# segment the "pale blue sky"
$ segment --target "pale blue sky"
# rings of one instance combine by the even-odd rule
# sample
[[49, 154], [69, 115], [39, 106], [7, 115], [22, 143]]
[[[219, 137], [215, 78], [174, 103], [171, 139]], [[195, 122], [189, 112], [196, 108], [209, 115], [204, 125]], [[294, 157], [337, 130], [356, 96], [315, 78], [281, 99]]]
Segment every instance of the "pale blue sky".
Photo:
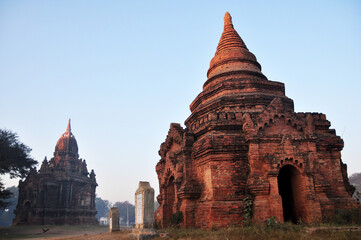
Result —
[[[360, 120], [361, 114], [361, 1], [320, 1], [176, 1], [76, 1], [72, 0], [52, 1], [10, 1], [0, 0], [0, 128], [9, 129], [19, 134], [20, 140], [32, 148], [32, 156], [40, 162], [46, 157], [51, 158], [57, 141], [66, 128], [68, 118], [72, 118], [72, 130], [78, 142], [80, 157], [87, 160], [89, 170], [94, 168], [98, 182], [97, 195], [112, 202], [128, 200], [134, 203], [134, 193], [140, 180], [150, 181], [158, 195], [158, 182], [154, 167], [159, 159], [158, 152], [160, 144], [165, 140], [171, 122], [183, 123], [190, 113], [189, 105], [201, 90], [205, 81], [209, 63], [214, 54], [223, 29], [223, 15], [228, 10], [232, 16], [234, 27], [257, 58], [267, 78], [285, 83], [286, 95], [294, 100], [296, 112], [323, 112], [346, 144], [341, 157], [349, 168], [349, 173], [361, 172], [361, 162], [359, 151], [361, 133]], [[6, 181], [9, 186], [18, 181]]]

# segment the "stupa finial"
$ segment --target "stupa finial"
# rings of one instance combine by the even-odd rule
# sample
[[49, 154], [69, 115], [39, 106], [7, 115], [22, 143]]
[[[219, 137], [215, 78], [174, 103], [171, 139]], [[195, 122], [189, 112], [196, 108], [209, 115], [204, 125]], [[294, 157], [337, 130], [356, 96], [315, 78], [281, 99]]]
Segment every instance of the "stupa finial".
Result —
[[228, 11], [225, 13], [224, 20], [224, 26], [229, 25], [233, 25], [232, 22], [232, 18]]
[[70, 117], [68, 123], [67, 127], [66, 132], [71, 132], [71, 121]]

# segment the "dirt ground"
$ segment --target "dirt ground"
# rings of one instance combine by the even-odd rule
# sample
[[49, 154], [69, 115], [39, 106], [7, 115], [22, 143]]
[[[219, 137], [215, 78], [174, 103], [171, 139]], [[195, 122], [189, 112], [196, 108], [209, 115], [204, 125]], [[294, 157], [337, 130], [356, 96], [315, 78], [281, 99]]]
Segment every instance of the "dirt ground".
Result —
[[[220, 230], [215, 230], [209, 231], [197, 229], [170, 229], [165, 233], [160, 233], [160, 236], [154, 239], [180, 239], [187, 240], [191, 239], [204, 240], [218, 240], [222, 239], [237, 240], [265, 240], [278, 239], [287, 240], [291, 239], [314, 240], [326, 239], [331, 240], [357, 240], [361, 239], [361, 226], [325, 227], [306, 227], [294, 225], [286, 224], [273, 229], [260, 226], [232, 228]], [[0, 240], [5, 239], [24, 239], [41, 240], [45, 239], [58, 240], [121, 240], [130, 239], [131, 228], [123, 228], [118, 232], [109, 233], [108, 226], [68, 226], [28, 226], [0, 227]], [[48, 231], [43, 231], [48, 229]]]
[[129, 239], [129, 235], [130, 231], [122, 231], [118, 232], [111, 233], [107, 232], [105, 233], [91, 234], [84, 234], [81, 236], [66, 237], [54, 238], [50, 238], [53, 240], [96, 240], [122, 240]]
[[[66, 239], [75, 240], [87, 239], [91, 240], [128, 239], [128, 236], [131, 231], [129, 228], [122, 228], [120, 232], [114, 233], [109, 233], [108, 230], [109, 230], [108, 226], [67, 226], [69, 225], [62, 226], [58, 226], [20, 226], [4, 227], [0, 227], [0, 239], [30, 239], [37, 240], [43, 239], [62, 240]], [[44, 230], [48, 230], [45, 233]]]

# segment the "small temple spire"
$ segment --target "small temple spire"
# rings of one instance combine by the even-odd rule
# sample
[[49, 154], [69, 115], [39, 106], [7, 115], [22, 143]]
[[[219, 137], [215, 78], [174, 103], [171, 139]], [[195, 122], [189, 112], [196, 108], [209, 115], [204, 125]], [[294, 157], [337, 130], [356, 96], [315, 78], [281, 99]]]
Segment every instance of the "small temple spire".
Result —
[[70, 117], [68, 123], [67, 127], [66, 132], [71, 132], [71, 121]]

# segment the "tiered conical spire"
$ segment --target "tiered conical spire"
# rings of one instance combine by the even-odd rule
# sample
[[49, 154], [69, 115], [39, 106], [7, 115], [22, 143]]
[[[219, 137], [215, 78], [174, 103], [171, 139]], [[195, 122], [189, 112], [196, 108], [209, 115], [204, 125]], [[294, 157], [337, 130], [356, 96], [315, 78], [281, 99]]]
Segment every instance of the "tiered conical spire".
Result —
[[226, 11], [224, 18], [224, 30], [221, 37], [220, 41], [217, 47], [217, 50], [215, 54], [216, 55], [220, 54], [223, 50], [228, 50], [231, 48], [243, 48], [247, 49], [246, 45], [245, 44], [239, 35], [235, 30], [232, 23], [232, 18], [228, 11], [227, 13]]
[[224, 18], [224, 29], [216, 51], [215, 55], [211, 61], [209, 71], [208, 69], [207, 77], [210, 78], [220, 74], [234, 72], [241, 72], [245, 73], [249, 75], [261, 77], [263, 79], [267, 79], [261, 72], [261, 65], [257, 61], [256, 57], [250, 52], [243, 41], [239, 35], [235, 30], [232, 23], [232, 19], [230, 14], [226, 11]]
[[261, 109], [261, 105], [265, 107], [273, 100], [275, 96], [285, 98], [284, 102], [288, 108], [293, 109], [293, 104], [292, 100], [285, 97], [284, 84], [268, 80], [266, 76], [261, 71], [261, 66], [257, 61], [255, 55], [248, 50], [245, 44], [233, 27], [232, 19], [230, 14], [226, 12], [224, 18], [224, 29], [214, 56], [211, 61], [207, 75], [208, 79], [203, 86], [203, 90], [190, 105], [190, 109], [193, 113], [186, 121], [187, 127], [191, 128], [194, 123], [205, 121], [197, 118], [203, 116], [204, 112], [214, 110], [219, 111], [221, 105], [252, 110], [256, 109]]

